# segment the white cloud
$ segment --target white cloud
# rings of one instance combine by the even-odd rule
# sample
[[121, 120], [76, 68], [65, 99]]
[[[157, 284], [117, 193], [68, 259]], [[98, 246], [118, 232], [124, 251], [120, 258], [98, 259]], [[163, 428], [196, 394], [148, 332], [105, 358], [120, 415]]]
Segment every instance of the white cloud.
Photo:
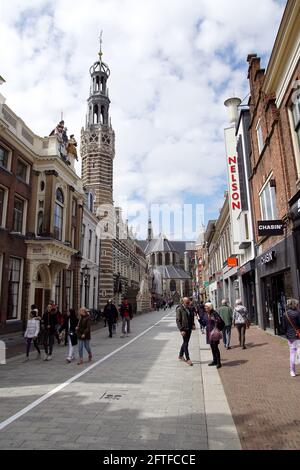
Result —
[[86, 101], [89, 90], [89, 67], [97, 58], [99, 31], [104, 30], [104, 59], [110, 66], [111, 76], [109, 81], [112, 123], [116, 134], [115, 185], [115, 200], [125, 197], [137, 207], [146, 207], [149, 202], [178, 202], [195, 197], [200, 201], [219, 201], [226, 183], [223, 132], [227, 117], [223, 102], [233, 92], [244, 98], [248, 92], [246, 55], [251, 51], [266, 56], [270, 53], [283, 10], [283, 3], [275, 0], [213, 0], [144, 0], [63, 0], [2, 0], [0, 8], [1, 23], [0, 43], [7, 46], [0, 49], [1, 74], [7, 82], [1, 91], [7, 97], [7, 103], [38, 134], [47, 135], [57, 122], [62, 109], [70, 132], [75, 132], [79, 141], [80, 128], [85, 124]]

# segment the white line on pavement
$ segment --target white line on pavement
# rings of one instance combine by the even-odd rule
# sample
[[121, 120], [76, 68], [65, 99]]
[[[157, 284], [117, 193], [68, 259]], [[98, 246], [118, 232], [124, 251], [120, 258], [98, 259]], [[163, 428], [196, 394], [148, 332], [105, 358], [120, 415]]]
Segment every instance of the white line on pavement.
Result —
[[0, 422], [0, 431], [33, 409], [46, 400], [66, 387], [76, 380], [81, 377], [94, 368], [119, 352], [137, 340], [148, 332], [153, 328], [166, 319], [170, 314], [168, 314], [160, 320], [124, 345], [118, 348], [101, 359], [94, 363], [88, 367], [83, 371], [81, 373], [77, 374], [65, 382], [61, 384], [27, 406], [9, 418], [4, 421]]

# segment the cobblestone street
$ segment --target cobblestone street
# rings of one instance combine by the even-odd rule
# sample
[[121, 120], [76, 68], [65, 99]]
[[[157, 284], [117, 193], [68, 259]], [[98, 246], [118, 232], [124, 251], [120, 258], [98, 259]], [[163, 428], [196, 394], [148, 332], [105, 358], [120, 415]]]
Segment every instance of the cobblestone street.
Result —
[[238, 346], [237, 331], [233, 331], [233, 349], [227, 351], [221, 346], [221, 355], [224, 367], [220, 371], [222, 382], [239, 435], [243, 449], [273, 450], [278, 449], [300, 449], [300, 397], [299, 393], [300, 375], [294, 378], [290, 377], [289, 370], [289, 356], [287, 340], [273, 336], [256, 327], [252, 327], [247, 331], [246, 341], [247, 349], [243, 350]]
[[[175, 322], [175, 311], [169, 312], [155, 312], [134, 318], [131, 338], [120, 338], [120, 331], [111, 339], [107, 337], [107, 329], [102, 329], [93, 333], [92, 344], [94, 359], [93, 364], [85, 363], [83, 369], [75, 364], [64, 364], [65, 348], [56, 346], [53, 362], [36, 361], [34, 351], [29, 362], [23, 364], [21, 356], [12, 360], [5, 366], [1, 366], [0, 410], [1, 418], [0, 449], [203, 449], [240, 449], [240, 444], [217, 369], [206, 367], [211, 355], [198, 330], [193, 333], [190, 345], [191, 356], [194, 361], [194, 367], [190, 367], [176, 359], [181, 342]], [[58, 387], [56, 393], [50, 394]]]

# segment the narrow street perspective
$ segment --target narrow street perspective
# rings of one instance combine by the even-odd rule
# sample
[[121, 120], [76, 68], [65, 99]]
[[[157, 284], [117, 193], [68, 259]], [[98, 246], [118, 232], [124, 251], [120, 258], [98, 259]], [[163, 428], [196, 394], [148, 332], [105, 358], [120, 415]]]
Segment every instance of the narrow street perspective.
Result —
[[[31, 353], [30, 361], [25, 363], [19, 357], [9, 362], [5, 370], [1, 370], [1, 392], [0, 399], [1, 430], [0, 449], [29, 449], [209, 449], [240, 449], [240, 443], [218, 372], [207, 367], [208, 351], [198, 329], [192, 333], [190, 353], [195, 366], [191, 367], [177, 359], [181, 343], [175, 321], [174, 308], [170, 313], [154, 312], [134, 318], [131, 338], [121, 338], [117, 334], [111, 343], [104, 329], [100, 330], [93, 336], [92, 347], [95, 363], [86, 362], [82, 371], [76, 363], [64, 364], [65, 347], [56, 347], [51, 363], [35, 359], [35, 352]], [[63, 384], [66, 385], [51, 396], [50, 392]]]
[[81, 463], [112, 465], [203, 465], [202, 458], [217, 450], [223, 464], [231, 454], [236, 465], [244, 461], [250, 452], [300, 450], [300, 0], [84, 0], [0, 0], [0, 124], [0, 449], [16, 456], [15, 450], [64, 450], [68, 466]]

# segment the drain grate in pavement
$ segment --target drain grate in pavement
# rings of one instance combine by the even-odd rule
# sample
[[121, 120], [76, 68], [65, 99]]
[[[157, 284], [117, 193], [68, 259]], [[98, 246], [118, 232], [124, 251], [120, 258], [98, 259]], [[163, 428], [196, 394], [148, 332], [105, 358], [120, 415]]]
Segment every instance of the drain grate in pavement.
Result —
[[119, 401], [127, 395], [128, 390], [114, 391], [116, 390], [112, 391], [108, 391], [104, 392], [101, 396], [99, 400], [100, 401], [108, 403], [111, 402], [115, 402]]

